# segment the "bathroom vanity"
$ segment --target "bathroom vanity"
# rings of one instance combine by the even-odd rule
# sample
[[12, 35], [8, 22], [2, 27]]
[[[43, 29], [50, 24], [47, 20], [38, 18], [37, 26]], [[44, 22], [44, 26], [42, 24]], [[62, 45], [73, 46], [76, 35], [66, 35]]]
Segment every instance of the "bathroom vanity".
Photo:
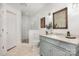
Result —
[[53, 35], [40, 35], [40, 55], [43, 56], [78, 56], [79, 54], [79, 38], [73, 39], [69, 39], [62, 35], [57, 35], [51, 34]]

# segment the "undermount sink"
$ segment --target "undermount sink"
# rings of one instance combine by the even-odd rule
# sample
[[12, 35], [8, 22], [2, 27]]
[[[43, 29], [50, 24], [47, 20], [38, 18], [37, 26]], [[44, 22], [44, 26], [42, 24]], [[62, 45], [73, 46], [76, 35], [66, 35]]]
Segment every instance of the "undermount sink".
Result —
[[71, 39], [76, 39], [76, 37], [68, 36], [65, 37]]

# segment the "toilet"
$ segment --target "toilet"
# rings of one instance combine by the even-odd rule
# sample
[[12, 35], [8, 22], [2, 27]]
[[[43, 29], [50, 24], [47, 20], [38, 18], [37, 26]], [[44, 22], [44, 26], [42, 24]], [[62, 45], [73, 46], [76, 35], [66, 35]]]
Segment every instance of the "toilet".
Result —
[[31, 45], [33, 47], [37, 47], [38, 49], [39, 45], [39, 30], [29, 30], [29, 45]]

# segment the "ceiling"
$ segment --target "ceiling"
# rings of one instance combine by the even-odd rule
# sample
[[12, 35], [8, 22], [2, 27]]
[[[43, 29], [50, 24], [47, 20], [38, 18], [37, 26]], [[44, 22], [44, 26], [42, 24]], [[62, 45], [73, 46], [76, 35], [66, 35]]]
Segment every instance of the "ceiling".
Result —
[[37, 13], [38, 11], [39, 13], [39, 9], [40, 10], [44, 7], [48, 5], [47, 3], [9, 3], [10, 6], [11, 4], [11, 6], [21, 10], [23, 14], [31, 16]]

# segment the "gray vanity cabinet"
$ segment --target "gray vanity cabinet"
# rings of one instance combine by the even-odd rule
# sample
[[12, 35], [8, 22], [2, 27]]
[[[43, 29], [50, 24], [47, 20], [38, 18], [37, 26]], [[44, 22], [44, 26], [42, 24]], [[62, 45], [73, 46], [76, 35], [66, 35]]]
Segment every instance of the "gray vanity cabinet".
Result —
[[41, 55], [48, 56], [63, 56], [70, 55], [66, 52], [68, 51], [63, 51], [63, 49], [59, 49], [61, 48], [51, 44], [50, 43], [43, 40], [41, 40], [42, 42], [40, 44], [40, 51]]
[[51, 47], [49, 43], [44, 41], [45, 40], [41, 40], [40, 43], [40, 51], [41, 55], [48, 56], [50, 56], [51, 48]]
[[64, 42], [53, 39], [47, 37], [41, 36], [40, 37], [40, 55], [47, 56], [71, 56], [76, 55], [76, 46], [70, 44], [70, 46], [68, 43], [64, 43]]

